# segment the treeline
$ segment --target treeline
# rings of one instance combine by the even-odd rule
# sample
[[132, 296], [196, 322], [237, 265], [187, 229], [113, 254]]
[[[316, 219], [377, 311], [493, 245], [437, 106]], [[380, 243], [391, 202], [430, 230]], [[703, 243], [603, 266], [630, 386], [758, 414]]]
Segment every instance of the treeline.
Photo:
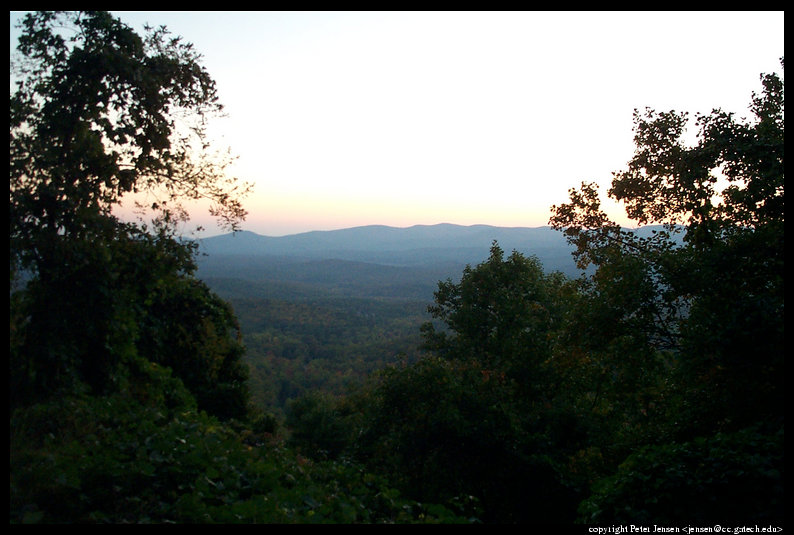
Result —
[[[415, 362], [390, 365], [342, 398], [315, 391], [288, 404], [289, 445], [314, 458], [349, 459], [389, 478], [403, 493], [421, 502], [454, 503], [467, 496], [467, 514], [487, 523], [640, 523], [664, 525], [724, 522], [783, 522], [783, 420], [782, 379], [767, 374], [782, 364], [782, 346], [729, 373], [724, 362], [739, 355], [725, 354], [697, 363], [683, 349], [657, 349], [653, 333], [661, 328], [654, 314], [643, 318], [638, 313], [649, 296], [643, 295], [642, 272], [621, 272], [620, 279], [629, 286], [616, 287], [614, 278], [596, 291], [584, 281], [544, 273], [538, 261], [515, 252], [506, 259], [496, 243], [487, 262], [466, 270], [460, 283], [440, 283], [432, 313], [444, 324], [440, 330], [427, 322], [422, 330], [426, 355]], [[776, 306], [757, 310], [768, 317], [770, 337], [776, 334]], [[729, 385], [731, 394], [754, 391], [754, 398], [731, 399], [722, 389]], [[779, 332], [766, 343], [782, 344]]]
[[[429, 310], [436, 322], [421, 327], [425, 356], [414, 363], [387, 367], [356, 391], [340, 398], [312, 394], [288, 406], [289, 443], [309, 456], [353, 460], [378, 473], [390, 474], [398, 489], [421, 502], [451, 503], [468, 496], [467, 510], [484, 522], [692, 525], [783, 525], [784, 351], [784, 264], [783, 81], [776, 75], [764, 75], [762, 93], [752, 97], [753, 122], [741, 122], [719, 110], [698, 118], [699, 140], [693, 147], [683, 144], [686, 113], [635, 112], [635, 153], [626, 170], [615, 174], [609, 196], [625, 204], [628, 214], [640, 223], [665, 225], [646, 236], [622, 229], [602, 212], [596, 186], [586, 183], [570, 192], [570, 203], [552, 207], [551, 224], [568, 237], [584, 275], [576, 280], [544, 272], [538, 260], [514, 252], [507, 257], [495, 242], [486, 262], [464, 269], [460, 282], [441, 281]], [[717, 190], [716, 170], [728, 186]]]
[[[553, 207], [551, 224], [568, 237], [584, 275], [577, 279], [545, 272], [536, 258], [504, 253], [496, 242], [484, 263], [464, 268], [459, 281], [441, 281], [419, 332], [422, 354], [378, 370], [338, 395], [312, 391], [286, 402], [284, 426], [252, 403], [243, 337], [234, 309], [195, 276], [195, 246], [176, 238], [181, 200], [205, 196], [217, 203], [212, 210], [235, 229], [244, 214], [237, 189], [214, 163], [193, 160], [193, 147], [170, 115], [198, 119], [189, 130], [203, 148], [203, 118], [219, 108], [213, 84], [191, 47], [154, 28], [143, 39], [106, 12], [28, 14], [20, 41], [19, 84], [11, 96], [10, 309], [10, 523], [503, 523], [707, 525], [783, 525], [784, 250], [783, 81], [777, 74], [762, 76], [763, 91], [751, 100], [752, 121], [741, 121], [718, 110], [698, 118], [699, 136], [695, 146], [684, 146], [685, 113], [635, 113], [635, 155], [607, 192], [641, 224], [665, 224], [667, 229], [644, 237], [625, 231], [605, 217], [594, 185], [571, 189], [569, 203]], [[356, 329], [327, 333], [350, 308], [318, 307], [309, 315], [303, 305], [236, 300], [263, 349], [286, 362], [351, 337], [363, 347], [383, 331], [365, 309], [347, 318]], [[123, 194], [135, 191], [163, 194], [151, 206], [159, 216], [150, 225], [121, 223], [110, 211]], [[405, 312], [386, 304], [376, 311], [395, 322]], [[273, 341], [285, 328], [293, 345]], [[727, 187], [717, 190], [717, 171]]]
[[[283, 446], [274, 418], [251, 405], [239, 326], [231, 307], [195, 276], [195, 245], [177, 238], [176, 229], [184, 220], [183, 200], [209, 198], [213, 212], [234, 231], [245, 214], [239, 200], [246, 189], [225, 177], [224, 163], [208, 157], [204, 129], [206, 117], [220, 110], [214, 85], [191, 46], [160, 28], [149, 28], [143, 38], [106, 12], [71, 13], [39, 12], [26, 15], [11, 78], [19, 82], [11, 95], [10, 222], [10, 523], [327, 523], [464, 522], [449, 508], [403, 498], [385, 478], [347, 461], [312, 461]], [[149, 192], [154, 217], [151, 223], [125, 224], [111, 214], [123, 194]]]

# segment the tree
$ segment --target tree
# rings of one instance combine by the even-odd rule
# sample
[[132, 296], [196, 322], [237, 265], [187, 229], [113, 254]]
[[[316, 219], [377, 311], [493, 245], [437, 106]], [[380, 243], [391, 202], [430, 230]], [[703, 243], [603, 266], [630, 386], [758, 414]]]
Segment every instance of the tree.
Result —
[[546, 453], [543, 433], [528, 433], [524, 417], [510, 384], [500, 375], [474, 361], [451, 360], [429, 355], [414, 363], [388, 367], [375, 375], [353, 400], [362, 415], [354, 433], [353, 455], [375, 472], [391, 474], [395, 485], [407, 495], [422, 502], [452, 503], [464, 497], [477, 504], [477, 517], [487, 523], [544, 522], [556, 523], [572, 521], [576, 502], [571, 492], [559, 478], [552, 460]]
[[590, 524], [632, 523], [672, 525], [682, 524], [697, 525], [728, 523], [743, 525], [767, 523], [782, 523], [785, 515], [783, 493], [783, 430], [773, 434], [763, 433], [752, 427], [738, 432], [698, 438], [690, 442], [647, 445], [629, 456], [620, 466], [615, 474], [598, 483], [592, 496], [583, 502], [580, 508], [580, 521]]
[[559, 297], [564, 278], [559, 274], [546, 275], [537, 257], [527, 258], [515, 251], [505, 260], [503, 250], [493, 242], [488, 260], [475, 267], [466, 266], [458, 284], [449, 280], [439, 283], [434, 305], [427, 307], [433, 318], [443, 323], [443, 329], [439, 330], [430, 322], [422, 326], [424, 348], [445, 358], [477, 360], [483, 367], [508, 374], [513, 379], [525, 384], [527, 379], [536, 384], [544, 382], [537, 376], [550, 353], [549, 332], [559, 310]]
[[187, 278], [179, 278], [167, 285], [163, 285], [151, 293], [141, 320], [139, 338], [136, 345], [138, 352], [154, 362], [171, 368], [195, 397], [199, 408], [224, 420], [233, 419], [244, 420], [248, 413], [249, 394], [247, 382], [249, 371], [243, 359], [245, 348], [242, 343], [238, 324], [230, 305], [211, 292], [204, 282]]
[[641, 225], [658, 225], [632, 231], [621, 228], [602, 211], [596, 185], [586, 183], [570, 192], [570, 202], [552, 208], [551, 225], [565, 233], [581, 268], [590, 268], [579, 280], [582, 296], [561, 332], [557, 356], [581, 371], [580, 403], [590, 403], [605, 433], [594, 440], [616, 472], [594, 484], [592, 496], [579, 509], [585, 522], [609, 523], [639, 520], [645, 523], [782, 520], [783, 353], [784, 129], [783, 80], [776, 74], [761, 76], [763, 91], [752, 98], [749, 121], [718, 110], [696, 117], [697, 141], [689, 146], [682, 141], [688, 122], [687, 113], [646, 111], [634, 113], [636, 151], [625, 170], [614, 174], [608, 196], [625, 204], [627, 214]]
[[611, 325], [630, 324], [632, 333], [645, 332], [646, 354], [665, 350], [674, 357], [679, 373], [677, 387], [688, 394], [679, 408], [688, 412], [679, 420], [677, 433], [703, 432], [704, 427], [716, 430], [738, 429], [763, 417], [782, 422], [783, 294], [783, 82], [777, 74], [761, 76], [763, 92], [752, 97], [753, 120], [740, 120], [720, 110], [697, 117], [698, 142], [690, 147], [683, 143], [687, 113], [645, 111], [634, 114], [636, 151], [626, 170], [615, 174], [608, 196], [625, 203], [627, 214], [641, 224], [660, 224], [664, 227], [646, 236], [619, 228], [601, 210], [596, 187], [591, 183], [571, 192], [571, 202], [552, 208], [551, 225], [567, 234], [581, 267], [595, 266], [589, 295], [632, 297], [632, 306], [613, 310]]
[[[437, 328], [431, 321], [422, 326], [423, 348], [442, 358], [461, 361], [465, 364], [473, 363], [486, 374], [501, 377], [509, 388], [512, 401], [520, 412], [524, 427], [532, 432], [550, 432], [549, 425], [558, 426], [564, 421], [571, 423], [564, 414], [558, 413], [551, 417], [555, 397], [571, 387], [556, 355], [558, 332], [578, 297], [576, 285], [559, 272], [546, 273], [537, 257], [526, 257], [514, 250], [507, 259], [497, 243], [492, 243], [490, 258], [475, 267], [466, 266], [458, 284], [449, 280], [439, 283], [434, 304], [427, 308], [434, 319], [442, 324]], [[566, 447], [573, 447], [575, 441], [571, 440]]]
[[[106, 12], [36, 12], [24, 18], [12, 80], [17, 84], [10, 98], [10, 242], [12, 279], [19, 273], [27, 282], [13, 300], [11, 363], [11, 406], [65, 390], [85, 387], [98, 394], [120, 387], [124, 365], [141, 356], [139, 342], [158, 313], [151, 304], [166, 294], [187, 303], [219, 306], [204, 288], [192, 296], [195, 246], [175, 236], [175, 222], [187, 217], [181, 201], [205, 197], [213, 202], [211, 211], [234, 230], [246, 215], [239, 200], [249, 189], [224, 173], [227, 161], [211, 157], [206, 139], [206, 119], [221, 111], [214, 84], [191, 45], [169, 36], [165, 28], [148, 29], [144, 38]], [[234, 316], [226, 312], [182, 326], [190, 331], [194, 350], [206, 351], [211, 344], [222, 353], [233, 346]], [[153, 194], [154, 226], [121, 223], [111, 212], [125, 194], [144, 193]], [[239, 368], [239, 351], [234, 349], [224, 367]], [[143, 358], [166, 361], [163, 351]], [[156, 336], [167, 336], [164, 328]]]
[[348, 428], [343, 420], [343, 416], [336, 406], [336, 401], [330, 395], [317, 391], [311, 391], [299, 397], [291, 399], [287, 405], [286, 425], [290, 430], [290, 435], [288, 443], [299, 451], [315, 456], [327, 456], [331, 458], [337, 458], [349, 444]]
[[[546, 274], [536, 257], [527, 258], [515, 251], [506, 259], [501, 248], [494, 242], [489, 258], [475, 266], [466, 266], [458, 283], [448, 280], [439, 283], [434, 302], [428, 309], [436, 321], [422, 326], [423, 348], [429, 353], [414, 363], [391, 367], [376, 375], [356, 400], [363, 416], [355, 444], [354, 453], [378, 470], [401, 475], [395, 482], [415, 499], [446, 503], [460, 496], [475, 496], [483, 508], [480, 518], [488, 522], [571, 522], [576, 504], [575, 493], [559, 475], [557, 463], [573, 445], [576, 422], [553, 404], [557, 388], [551, 360], [554, 330], [566, 307], [567, 279], [558, 273]], [[562, 430], [570, 424], [571, 433]]]
[[206, 197], [214, 203], [213, 212], [234, 230], [245, 215], [238, 197], [248, 190], [223, 174], [226, 161], [209, 158], [205, 121], [222, 110], [213, 81], [199, 62], [201, 56], [179, 38], [169, 38], [166, 28], [148, 29], [145, 39], [106, 12], [71, 13], [39, 12], [24, 17], [15, 67], [17, 86], [10, 100], [11, 148], [11, 241], [24, 260], [35, 261], [40, 272], [46, 272], [46, 235], [84, 236], [97, 215], [107, 216], [124, 194], [144, 191], [159, 194], [154, 207], [168, 218], [181, 214], [179, 200]]

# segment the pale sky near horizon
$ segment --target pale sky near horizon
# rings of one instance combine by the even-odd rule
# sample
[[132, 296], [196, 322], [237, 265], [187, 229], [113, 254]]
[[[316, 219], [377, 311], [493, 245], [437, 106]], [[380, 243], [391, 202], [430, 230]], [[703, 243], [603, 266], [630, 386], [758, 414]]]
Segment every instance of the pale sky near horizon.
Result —
[[[243, 202], [250, 214], [242, 228], [268, 236], [378, 224], [405, 227], [420, 224], [448, 223], [535, 227], [548, 224], [551, 205], [568, 201], [568, 189], [586, 181], [598, 181], [605, 196], [613, 172], [622, 169], [633, 153], [632, 112], [636, 107], [706, 113], [718, 107], [744, 117], [753, 91], [760, 91], [760, 73], [782, 72], [784, 12], [248, 12], [117, 12], [113, 14], [139, 31], [145, 23], [161, 25], [195, 45], [217, 86], [228, 116], [212, 126], [221, 143], [239, 157], [234, 170], [242, 179], [255, 183], [255, 191]], [[204, 215], [196, 213], [193, 220], [207, 227], [206, 236], [219, 233]], [[11, 11], [12, 48], [18, 14]], [[618, 207], [614, 218], [626, 222]]]

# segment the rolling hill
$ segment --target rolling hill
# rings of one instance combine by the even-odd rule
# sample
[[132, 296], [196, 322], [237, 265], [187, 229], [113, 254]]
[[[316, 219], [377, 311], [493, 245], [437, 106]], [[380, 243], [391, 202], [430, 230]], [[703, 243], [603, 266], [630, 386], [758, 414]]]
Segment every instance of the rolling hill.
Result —
[[557, 257], [561, 252], [568, 256], [569, 248], [561, 233], [548, 227], [527, 228], [523, 227], [498, 227], [483, 225], [464, 226], [447, 224], [421, 225], [404, 228], [373, 225], [330, 231], [316, 231], [280, 237], [269, 237], [246, 231], [221, 235], [200, 240], [201, 252], [214, 255], [279, 256], [349, 260], [395, 265], [433, 264], [441, 260], [476, 262], [485, 258], [493, 241], [497, 241], [507, 253], [514, 249], [523, 253]]
[[536, 255], [548, 271], [558, 270], [572, 276], [576, 274], [570, 248], [562, 234], [548, 227], [529, 228], [521, 227], [510, 228], [482, 225], [466, 226], [441, 224], [428, 226], [421, 225], [405, 228], [382, 226], [367, 226], [331, 231], [316, 231], [281, 237], [269, 237], [246, 231], [205, 238], [199, 241], [200, 257], [198, 275], [222, 295], [233, 296], [288, 298], [315, 297], [319, 294], [350, 297], [395, 297], [430, 300], [439, 280], [456, 279], [467, 264], [475, 265], [488, 257], [492, 243], [496, 241], [507, 255], [514, 249], [526, 255]]

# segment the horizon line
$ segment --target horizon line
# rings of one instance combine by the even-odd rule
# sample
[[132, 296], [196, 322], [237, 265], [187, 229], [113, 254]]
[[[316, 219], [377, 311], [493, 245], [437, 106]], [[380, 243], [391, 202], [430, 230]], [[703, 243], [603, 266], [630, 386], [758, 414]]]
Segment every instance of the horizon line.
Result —
[[[381, 228], [399, 230], [406, 230], [419, 227], [439, 227], [444, 226], [466, 228], [478, 227], [504, 229], [552, 229], [551, 225], [525, 226], [518, 225], [512, 226], [508, 226], [479, 223], [470, 225], [444, 222], [431, 224], [417, 224], [406, 226], [401, 226], [381, 224], [373, 224], [359, 225], [329, 229], [319, 229], [295, 232], [285, 234], [275, 235], [264, 234], [251, 230], [243, 229], [199, 237], [190, 238], [192, 239], [201, 240], [237, 234], [248, 233], [263, 237], [272, 238], [282, 238], [314, 233], [337, 232], [365, 228]], [[620, 227], [631, 230], [635, 230], [647, 226], [662, 226], [661, 225], [640, 225], [632, 227]]]
[[280, 235], [269, 235], [246, 229], [241, 229], [237, 231], [230, 231], [203, 237], [198, 239], [205, 239], [244, 233], [249, 233], [264, 237], [271, 237], [275, 238], [295, 236], [305, 234], [315, 233], [334, 232], [364, 228], [383, 228], [399, 230], [406, 230], [419, 227], [436, 227], [445, 226], [466, 228], [479, 227], [483, 227], [505, 229], [532, 229], [551, 228], [551, 225], [527, 226], [507, 226], [487, 224], [482, 223], [467, 225], [454, 223], [443, 222], [432, 224], [417, 224], [406, 226], [400, 226], [381, 224], [373, 224], [359, 225], [329, 229], [320, 229], [303, 231]]

